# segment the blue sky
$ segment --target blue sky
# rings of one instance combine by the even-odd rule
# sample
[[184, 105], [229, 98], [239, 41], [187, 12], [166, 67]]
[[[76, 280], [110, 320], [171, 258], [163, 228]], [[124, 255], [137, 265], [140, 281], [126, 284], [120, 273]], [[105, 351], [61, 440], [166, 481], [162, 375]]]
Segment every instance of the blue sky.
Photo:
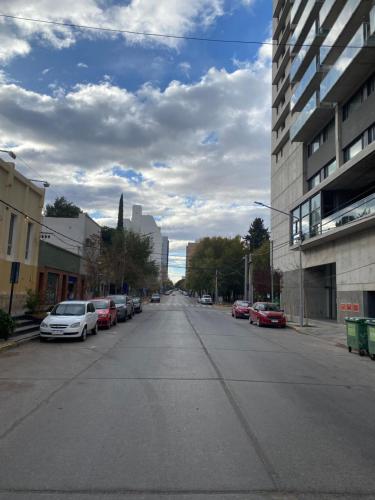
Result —
[[[10, 146], [27, 162], [16, 166], [28, 176], [46, 178], [53, 186], [47, 193], [48, 202], [58, 193], [77, 203], [102, 223], [115, 224], [118, 197], [124, 192], [126, 216], [130, 213], [132, 203], [142, 203], [145, 212], [155, 215], [164, 233], [170, 237], [172, 258], [171, 276], [175, 279], [183, 274], [185, 243], [206, 235], [242, 235], [255, 215], [267, 216], [251, 205], [252, 198], [267, 200], [269, 188], [270, 98], [270, 48], [266, 46], [217, 43], [103, 35], [99, 32], [0, 19], [0, 117], [1, 147]], [[97, 0], [65, 1], [63, 6], [47, 0], [2, 0], [2, 13], [79, 24], [202, 37], [264, 41], [269, 38], [272, 4], [265, 0], [132, 0], [121, 2]]]

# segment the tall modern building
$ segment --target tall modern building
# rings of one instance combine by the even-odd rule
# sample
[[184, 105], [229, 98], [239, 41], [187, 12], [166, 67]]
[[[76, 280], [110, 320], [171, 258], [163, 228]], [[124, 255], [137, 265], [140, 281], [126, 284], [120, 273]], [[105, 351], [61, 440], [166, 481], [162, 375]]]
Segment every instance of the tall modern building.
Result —
[[301, 245], [304, 291], [305, 315], [310, 318], [343, 320], [345, 316], [375, 316], [375, 26], [375, 0], [273, 0], [273, 9], [272, 138], [271, 205], [289, 215], [272, 210], [271, 221], [274, 252], [274, 266], [282, 272], [282, 302], [288, 314], [297, 318], [299, 299], [299, 246]]
[[169, 256], [169, 240], [167, 236], [162, 236], [162, 245], [161, 266], [161, 276], [162, 286], [168, 279]]

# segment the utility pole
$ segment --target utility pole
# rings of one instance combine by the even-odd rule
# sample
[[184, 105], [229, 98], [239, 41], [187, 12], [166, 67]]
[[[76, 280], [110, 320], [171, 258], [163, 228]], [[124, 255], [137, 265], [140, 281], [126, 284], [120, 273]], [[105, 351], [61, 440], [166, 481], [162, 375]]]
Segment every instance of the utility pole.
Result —
[[248, 274], [249, 276], [248, 269], [248, 255], [247, 253], [244, 257], [245, 265], [244, 284], [244, 300], [248, 300]]
[[218, 301], [218, 271], [216, 268], [215, 275], [215, 302], [217, 305]]
[[253, 276], [253, 267], [252, 254], [250, 253], [248, 257], [249, 259], [248, 270], [249, 268], [249, 279], [248, 277], [249, 285], [249, 293], [247, 299], [252, 305], [254, 301], [254, 297]]
[[273, 240], [270, 240], [270, 264], [271, 282], [271, 301], [273, 304], [274, 300], [274, 285], [273, 266]]

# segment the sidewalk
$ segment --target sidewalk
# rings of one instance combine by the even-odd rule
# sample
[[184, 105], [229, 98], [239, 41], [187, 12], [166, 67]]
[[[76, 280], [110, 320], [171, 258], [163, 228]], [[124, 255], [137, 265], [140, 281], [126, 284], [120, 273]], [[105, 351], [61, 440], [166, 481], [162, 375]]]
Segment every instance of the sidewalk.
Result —
[[8, 349], [12, 348], [17, 347], [23, 343], [31, 341], [39, 337], [39, 331], [35, 332], [27, 333], [10, 337], [9, 339], [5, 341], [1, 339], [0, 340], [0, 353]]
[[333, 345], [346, 348], [347, 345], [346, 340], [346, 328], [345, 324], [338, 323], [335, 321], [324, 321], [318, 320], [312, 319], [314, 320], [308, 320], [308, 326], [301, 327], [296, 323], [292, 322], [288, 322], [288, 326], [293, 329], [297, 332], [301, 334], [310, 335], [314, 336]]

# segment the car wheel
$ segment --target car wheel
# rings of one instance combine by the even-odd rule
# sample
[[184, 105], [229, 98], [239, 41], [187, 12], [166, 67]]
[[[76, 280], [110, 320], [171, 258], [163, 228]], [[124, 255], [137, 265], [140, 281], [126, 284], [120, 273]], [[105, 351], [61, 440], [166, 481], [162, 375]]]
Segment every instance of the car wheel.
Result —
[[91, 332], [93, 336], [94, 335], [97, 335], [98, 331], [98, 325], [97, 322]]
[[87, 335], [87, 327], [85, 326], [80, 337], [79, 338], [80, 341], [82, 342], [86, 341]]

